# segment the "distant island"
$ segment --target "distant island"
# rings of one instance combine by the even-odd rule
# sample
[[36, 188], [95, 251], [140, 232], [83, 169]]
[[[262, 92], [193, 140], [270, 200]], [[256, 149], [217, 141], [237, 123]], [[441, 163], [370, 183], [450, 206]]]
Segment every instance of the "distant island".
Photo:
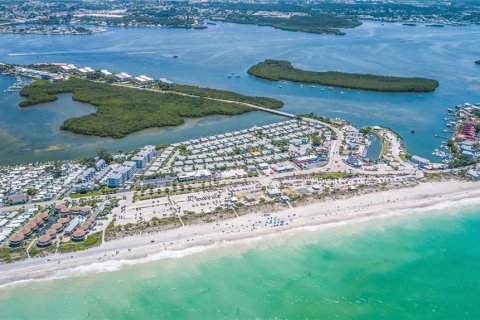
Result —
[[480, 66], [480, 60], [478, 60], [474, 63], [477, 64], [479, 64]]
[[415, 77], [399, 77], [385, 76], [366, 74], [357, 74], [332, 71], [322, 72], [308, 71], [294, 68], [289, 61], [267, 59], [249, 68], [248, 73], [256, 77], [268, 80], [275, 81], [283, 80], [297, 82], [364, 90], [384, 92], [433, 92], [439, 85], [438, 81], [430, 79]]
[[88, 35], [96, 33], [105, 32], [106, 30], [102, 28], [89, 28], [70, 26], [64, 28], [62, 27], [45, 26], [39, 25], [34, 25], [30, 26], [26, 25], [6, 25], [4, 26], [0, 26], [0, 33], [25, 34], [50, 35]]
[[60, 128], [78, 134], [106, 137], [121, 138], [132, 133], [148, 128], [180, 125], [184, 122], [184, 118], [195, 118], [213, 115], [236, 115], [255, 110], [247, 104], [269, 108], [281, 108], [284, 104], [279, 100], [261, 97], [251, 97], [227, 91], [178, 85], [169, 91], [142, 90], [134, 88], [97, 82], [76, 77], [72, 77], [66, 81], [52, 82], [44, 80], [37, 80], [21, 90], [20, 94], [27, 99], [19, 103], [21, 107], [26, 107], [56, 100], [59, 93], [73, 93], [73, 99], [80, 102], [88, 103], [97, 107], [97, 112], [79, 117], [74, 117], [66, 120]]
[[242, 15], [236, 14], [227, 15], [226, 17], [213, 19], [215, 20], [243, 24], [252, 24], [260, 26], [268, 26], [283, 30], [304, 32], [311, 33], [343, 35], [346, 34], [339, 29], [344, 28], [354, 28], [363, 24], [355, 17], [316, 13], [312, 11], [308, 13], [298, 13], [294, 14], [278, 13], [273, 13], [271, 12], [253, 15], [249, 14]]

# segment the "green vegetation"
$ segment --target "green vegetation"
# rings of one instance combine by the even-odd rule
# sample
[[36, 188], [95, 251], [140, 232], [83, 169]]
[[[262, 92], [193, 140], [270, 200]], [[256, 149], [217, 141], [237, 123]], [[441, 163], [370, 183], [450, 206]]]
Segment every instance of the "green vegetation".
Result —
[[[48, 247], [42, 248], [38, 247], [35, 242], [31, 247], [29, 253], [30, 257], [36, 257], [40, 255], [46, 255], [50, 254], [55, 253], [56, 249], [56, 244], [54, 243], [50, 244]], [[34, 240], [35, 241], [36, 243], [36, 240]]]
[[111, 194], [115, 194], [117, 191], [118, 190], [114, 188], [104, 187], [101, 189], [88, 191], [75, 193], [71, 193], [70, 192], [69, 197], [73, 199], [77, 198], [90, 197], [102, 195]]
[[[348, 124], [348, 122], [344, 120], [337, 119], [333, 119], [314, 114], [315, 113], [311, 113], [307, 114], [298, 115], [296, 119], [302, 120], [303, 118], [307, 118], [327, 123], [335, 127], [342, 127], [343, 125]], [[336, 140], [336, 135], [334, 131], [332, 129], [332, 133]]]
[[95, 232], [97, 233], [89, 234], [87, 237], [84, 241], [80, 242], [74, 242], [70, 241], [65, 243], [60, 243], [59, 248], [59, 252], [63, 253], [70, 252], [74, 252], [89, 249], [89, 248], [97, 246], [101, 244], [102, 234], [102, 232]]
[[100, 159], [103, 159], [107, 164], [113, 161], [113, 156], [104, 148], [96, 148], [96, 152]]
[[185, 85], [177, 84], [170, 89], [176, 92], [202, 97], [218, 99], [241, 102], [255, 105], [269, 108], [276, 109], [283, 107], [283, 103], [280, 101], [275, 99], [264, 97], [255, 97], [245, 96], [234, 92], [222, 90]]
[[181, 156], [188, 156], [189, 154], [185, 145], [183, 144], [181, 144], [178, 149], [179, 149], [179, 152]]
[[33, 196], [37, 194], [38, 192], [38, 190], [34, 188], [28, 188], [27, 193], [29, 196]]
[[[377, 134], [376, 135], [381, 141], [381, 151], [379, 157], [379, 159], [382, 159], [388, 152], [390, 148], [390, 144], [386, 139], [384, 136]], [[374, 134], [376, 133], [374, 132], [373, 132]]]
[[[236, 115], [251, 111], [250, 107], [236, 103], [231, 103], [206, 99], [202, 97], [192, 97], [166, 92], [156, 92], [110, 85], [72, 77], [66, 81], [54, 83], [42, 80], [37, 80], [23, 89], [20, 94], [27, 99], [19, 104], [24, 107], [55, 100], [60, 93], [73, 93], [73, 100], [91, 104], [97, 107], [97, 112], [79, 117], [74, 117], [66, 120], [60, 128], [79, 134], [107, 137], [121, 138], [131, 133], [148, 128], [180, 125], [184, 122], [184, 118], [194, 118], [217, 114], [226, 115]], [[244, 102], [274, 108], [282, 107], [282, 102], [271, 99], [242, 96], [235, 93], [230, 93], [233, 100], [240, 99]], [[203, 97], [216, 96], [229, 97], [229, 92], [198, 88]], [[269, 105], [263, 105], [266, 101]]]
[[245, 24], [254, 24], [260, 26], [270, 26], [278, 29], [290, 31], [296, 31], [312, 33], [322, 33], [340, 35], [346, 34], [339, 28], [354, 28], [362, 24], [357, 18], [351, 17], [341, 16], [330, 14], [323, 14], [312, 11], [304, 15], [293, 15], [289, 17], [277, 17], [256, 15], [246, 14], [242, 15], [237, 13], [228, 15], [223, 19], [218, 19], [224, 21]]
[[1, 248], [0, 249], [0, 261], [8, 263], [24, 259], [27, 257], [25, 247], [14, 248], [10, 248], [10, 247], [5, 246]]
[[254, 76], [264, 79], [274, 81], [284, 80], [297, 82], [317, 84], [328, 86], [332, 86], [364, 90], [387, 92], [430, 92], [435, 90], [439, 84], [436, 80], [416, 77], [412, 78], [383, 76], [367, 74], [359, 74], [339, 72], [334, 71], [322, 72], [307, 71], [295, 68], [288, 61], [268, 59], [249, 68], [248, 73]]
[[456, 155], [458, 154], [460, 150], [454, 139], [449, 139], [447, 143], [447, 147], [448, 146], [451, 153]]
[[321, 173], [317, 173], [313, 175], [315, 177], [313, 178], [322, 179], [337, 179], [353, 177], [355, 175], [351, 173], [339, 172], [323, 172]]

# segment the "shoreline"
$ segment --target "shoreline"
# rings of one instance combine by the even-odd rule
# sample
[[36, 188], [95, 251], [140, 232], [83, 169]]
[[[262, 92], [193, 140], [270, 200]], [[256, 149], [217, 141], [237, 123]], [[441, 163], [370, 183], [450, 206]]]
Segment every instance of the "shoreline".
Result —
[[[466, 206], [480, 201], [480, 184], [476, 182], [447, 181], [422, 183], [414, 187], [370, 193], [337, 200], [333, 199], [274, 212], [266, 218], [262, 213], [248, 214], [219, 223], [193, 225], [157, 233], [139, 235], [107, 242], [97, 247], [74, 253], [58, 254], [44, 258], [34, 258], [8, 264], [0, 264], [0, 289], [35, 281], [72, 277], [86, 276], [91, 273], [114, 271], [130, 265], [168, 259], [179, 258], [219, 247], [257, 239], [262, 239], [268, 236], [280, 236], [293, 232], [298, 232], [305, 228], [318, 230], [324, 227], [336, 227], [346, 223], [351, 224], [376, 219], [384, 219], [406, 214], [418, 216], [420, 211], [433, 211], [448, 207], [458, 207], [460, 201]], [[258, 222], [270, 217], [285, 220], [289, 223], [279, 228], [267, 224], [258, 226]]]

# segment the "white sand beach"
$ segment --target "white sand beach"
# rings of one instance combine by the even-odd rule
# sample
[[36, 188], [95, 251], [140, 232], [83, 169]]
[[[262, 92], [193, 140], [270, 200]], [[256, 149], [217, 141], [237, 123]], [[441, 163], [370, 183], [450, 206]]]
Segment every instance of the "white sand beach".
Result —
[[34, 258], [13, 263], [0, 265], [0, 286], [4, 286], [34, 280], [73, 276], [86, 276], [89, 272], [110, 271], [115, 270], [123, 266], [171, 257], [178, 257], [203, 250], [216, 244], [245, 239], [280, 233], [297, 228], [318, 226], [343, 222], [363, 221], [375, 217], [388, 217], [398, 214], [423, 214], [426, 208], [436, 209], [458, 206], [459, 202], [464, 205], [480, 202], [480, 182], [447, 181], [422, 183], [414, 187], [360, 195], [344, 199], [332, 199], [268, 214], [262, 213], [249, 214], [218, 223], [191, 225], [158, 233], [152, 233], [106, 242], [100, 246], [76, 253], [58, 254], [44, 258]]

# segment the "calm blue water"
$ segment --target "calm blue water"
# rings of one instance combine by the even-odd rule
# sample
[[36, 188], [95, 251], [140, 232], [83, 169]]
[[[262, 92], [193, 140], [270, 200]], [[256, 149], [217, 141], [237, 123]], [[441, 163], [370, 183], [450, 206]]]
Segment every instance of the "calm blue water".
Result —
[[373, 134], [369, 134], [369, 138], [371, 142], [371, 143], [367, 151], [366, 157], [370, 159], [371, 160], [378, 160], [381, 152], [382, 146], [380, 139], [377, 136]]
[[[276, 30], [268, 27], [228, 24], [219, 24], [204, 30], [148, 29], [111, 29], [107, 32], [84, 37], [72, 36], [0, 35], [0, 61], [14, 63], [55, 62], [67, 62], [135, 74], [146, 74], [156, 77], [164, 76], [179, 82], [232, 90], [246, 94], [270, 96], [283, 100], [286, 104], [284, 110], [293, 113], [314, 112], [331, 117], [342, 117], [359, 126], [379, 124], [393, 128], [405, 138], [406, 145], [412, 153], [427, 157], [441, 142], [434, 138], [434, 133], [441, 133], [447, 108], [466, 102], [480, 102], [480, 68], [473, 63], [480, 56], [480, 26], [443, 28], [407, 27], [396, 24], [382, 24], [367, 22], [342, 37], [299, 33]], [[257, 112], [237, 117], [216, 117], [189, 121], [182, 127], [143, 131], [121, 140], [76, 136], [58, 130], [59, 124], [68, 117], [92, 112], [91, 108], [71, 101], [65, 98], [53, 103], [24, 110], [18, 108], [19, 95], [2, 93], [14, 79], [1, 76], [0, 84], [0, 164], [38, 160], [71, 158], [92, 154], [96, 147], [103, 146], [111, 150], [130, 149], [148, 143], [165, 143], [277, 121], [281, 118]], [[433, 94], [390, 94], [340, 89], [322, 91], [318, 88], [301, 87], [296, 84], [284, 84], [280, 90], [278, 84], [256, 79], [245, 74], [249, 66], [266, 58], [289, 59], [295, 66], [315, 70], [333, 70], [391, 75], [431, 77], [440, 81], [440, 87]], [[226, 75], [231, 72], [239, 73], [241, 78], [228, 79]]]

